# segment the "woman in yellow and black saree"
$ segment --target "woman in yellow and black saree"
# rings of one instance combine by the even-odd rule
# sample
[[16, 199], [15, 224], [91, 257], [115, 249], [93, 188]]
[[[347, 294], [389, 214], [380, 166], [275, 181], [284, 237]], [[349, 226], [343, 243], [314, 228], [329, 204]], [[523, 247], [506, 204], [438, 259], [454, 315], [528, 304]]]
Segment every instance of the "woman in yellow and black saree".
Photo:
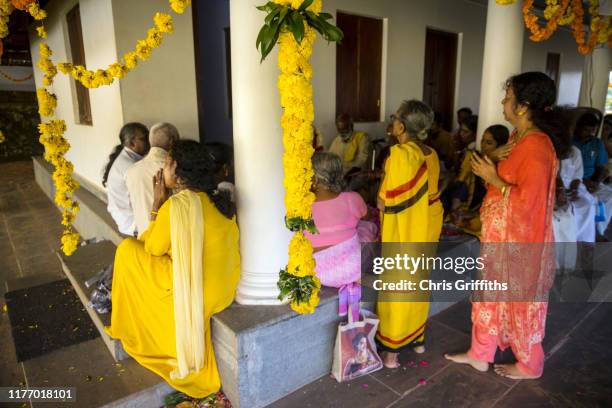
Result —
[[[393, 134], [400, 142], [391, 148], [390, 155], [385, 164], [385, 174], [378, 196], [379, 207], [382, 212], [382, 256], [386, 258], [395, 258], [399, 256], [419, 257], [423, 254], [430, 252], [432, 244], [426, 244], [434, 238], [433, 230], [437, 230], [437, 236], [441, 227], [441, 216], [431, 217], [430, 202], [432, 192], [429, 186], [428, 160], [422, 147], [417, 143], [415, 138], [427, 133], [433, 120], [433, 112], [427, 105], [419, 101], [412, 100], [403, 102], [397, 113], [391, 117]], [[419, 353], [424, 352], [424, 333], [429, 307], [429, 293], [418, 290], [418, 282], [429, 274], [427, 270], [413, 271], [397, 268], [384, 271], [382, 278], [383, 284], [390, 284], [380, 292], [377, 304], [377, 310], [380, 320], [379, 330], [376, 336], [380, 349], [384, 351], [383, 357], [385, 366], [389, 368], [399, 367], [398, 354], [403, 348], [412, 347]], [[417, 290], [410, 290], [400, 285], [404, 282], [415, 282]], [[391, 290], [393, 284], [399, 284], [398, 290]], [[437, 179], [436, 184], [434, 202], [437, 195]]]

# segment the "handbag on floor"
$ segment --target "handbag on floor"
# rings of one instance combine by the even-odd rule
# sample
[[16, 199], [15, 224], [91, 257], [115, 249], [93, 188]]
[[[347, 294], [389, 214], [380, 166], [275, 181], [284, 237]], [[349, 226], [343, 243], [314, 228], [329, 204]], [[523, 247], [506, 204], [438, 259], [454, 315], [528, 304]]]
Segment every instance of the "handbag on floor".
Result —
[[113, 274], [113, 264], [110, 264], [96, 274], [96, 275], [85, 282], [86, 287], [90, 287], [95, 285], [95, 289], [91, 292], [89, 306], [95, 310], [100, 314], [105, 314], [110, 312], [112, 308], [111, 301], [112, 280]]
[[334, 355], [332, 373], [338, 382], [345, 382], [374, 372], [380, 370], [383, 366], [382, 360], [377, 352], [374, 338], [378, 327], [379, 321], [378, 317], [372, 312], [362, 309], [359, 314], [361, 320], [355, 321], [351, 310], [349, 310], [348, 317], [348, 322], [339, 324], [334, 350]]

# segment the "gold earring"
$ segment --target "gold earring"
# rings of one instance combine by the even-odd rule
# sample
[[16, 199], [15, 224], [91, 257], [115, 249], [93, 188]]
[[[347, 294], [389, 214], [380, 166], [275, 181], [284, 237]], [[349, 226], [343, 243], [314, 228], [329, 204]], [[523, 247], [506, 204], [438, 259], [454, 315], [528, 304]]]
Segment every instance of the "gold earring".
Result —
[[517, 112], [517, 115], [520, 116], [524, 116], [526, 112], [524, 111], [520, 111], [522, 112]]

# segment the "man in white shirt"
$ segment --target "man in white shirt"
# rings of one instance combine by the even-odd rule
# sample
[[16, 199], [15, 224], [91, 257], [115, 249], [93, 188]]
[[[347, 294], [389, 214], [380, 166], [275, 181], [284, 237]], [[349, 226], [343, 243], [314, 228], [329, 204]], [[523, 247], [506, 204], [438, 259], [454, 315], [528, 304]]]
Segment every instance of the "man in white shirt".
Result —
[[138, 236], [141, 236], [147, 229], [149, 222], [149, 217], [153, 201], [153, 186], [152, 181], [154, 176], [164, 165], [168, 156], [168, 153], [174, 142], [179, 139], [179, 133], [174, 125], [167, 123], [159, 123], [151, 127], [149, 134], [149, 140], [151, 147], [150, 151], [144, 159], [133, 165], [128, 171], [126, 177], [126, 182], [133, 211]]
[[107, 196], [108, 204], [107, 209], [117, 224], [120, 233], [129, 236], [134, 236], [135, 232], [135, 225], [133, 213], [128, 194], [125, 177], [127, 171], [131, 166], [142, 158], [149, 151], [148, 132], [146, 126], [140, 123], [128, 123], [121, 128], [120, 135], [121, 144], [117, 146], [110, 156], [109, 161], [104, 172], [103, 183], [107, 190]]

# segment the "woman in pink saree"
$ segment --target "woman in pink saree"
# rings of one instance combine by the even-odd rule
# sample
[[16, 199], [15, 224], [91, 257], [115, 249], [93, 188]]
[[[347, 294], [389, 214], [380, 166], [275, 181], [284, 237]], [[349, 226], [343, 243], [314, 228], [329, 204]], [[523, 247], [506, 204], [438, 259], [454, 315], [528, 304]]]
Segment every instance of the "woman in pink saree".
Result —
[[504, 116], [515, 128], [507, 145], [500, 148], [495, 156], [499, 161], [496, 165], [491, 158], [474, 155], [472, 166], [475, 173], [487, 182], [487, 194], [481, 207], [482, 231], [482, 255], [486, 259], [482, 279], [508, 282], [509, 291], [502, 294], [489, 292], [479, 293], [472, 305], [472, 329], [471, 348], [465, 353], [444, 356], [457, 363], [468, 364], [480, 371], [487, 371], [498, 347], [502, 349], [511, 348], [517, 360], [515, 364], [495, 364], [495, 373], [513, 379], [533, 379], [542, 376], [544, 361], [543, 341], [547, 309], [547, 295], [553, 281], [555, 269], [552, 223], [558, 162], [569, 152], [569, 142], [563, 122], [565, 111], [552, 106], [556, 99], [556, 87], [554, 81], [541, 72], [528, 72], [510, 78], [506, 84], [506, 95], [503, 101]]

